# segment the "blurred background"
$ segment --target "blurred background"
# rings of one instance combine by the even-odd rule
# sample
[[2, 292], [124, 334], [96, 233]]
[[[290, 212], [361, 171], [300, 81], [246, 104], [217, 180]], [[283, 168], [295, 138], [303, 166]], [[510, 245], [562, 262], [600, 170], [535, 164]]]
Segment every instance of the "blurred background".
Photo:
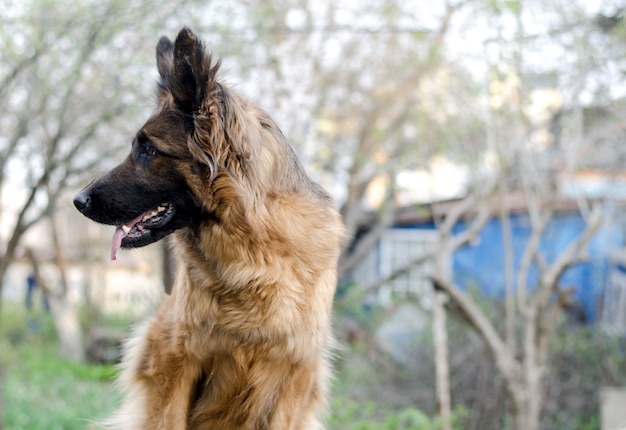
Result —
[[189, 25], [221, 60], [223, 79], [275, 118], [313, 178], [333, 194], [352, 238], [341, 255], [334, 325], [340, 343], [328, 429], [626, 429], [626, 211], [626, 3], [618, 0], [345, 0], [238, 0], [224, 1], [166, 0], [3, 0], [0, 37], [0, 429], [84, 429], [113, 410], [120, 398], [112, 385], [122, 341], [134, 323], [147, 316], [171, 285], [172, 262], [164, 243], [120, 254], [115, 262], [108, 260], [113, 229], [86, 221], [71, 205], [76, 191], [126, 157], [133, 135], [153, 110], [157, 75], [153, 53], [160, 35], [174, 37], [183, 25]]

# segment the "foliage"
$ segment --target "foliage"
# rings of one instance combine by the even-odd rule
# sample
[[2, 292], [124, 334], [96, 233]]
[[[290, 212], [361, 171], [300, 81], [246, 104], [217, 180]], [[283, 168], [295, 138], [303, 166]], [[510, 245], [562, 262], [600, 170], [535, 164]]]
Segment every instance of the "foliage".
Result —
[[[333, 401], [332, 408], [332, 413], [329, 423], [329, 429], [346, 430], [434, 430], [440, 428], [442, 422], [435, 418], [430, 418], [427, 414], [414, 408], [408, 407], [402, 409], [398, 411], [392, 411], [387, 408], [377, 405], [370, 401], [362, 403], [351, 401], [344, 397], [338, 397]], [[457, 428], [457, 417], [461, 415], [463, 410], [460, 409], [455, 412], [455, 418], [453, 421], [454, 428]]]
[[88, 420], [102, 417], [113, 408], [117, 400], [111, 381], [117, 372], [114, 366], [85, 364], [67, 361], [58, 357], [56, 339], [50, 316], [43, 314], [28, 314], [15, 306], [6, 306], [0, 326], [0, 367], [3, 371], [1, 394], [4, 401], [4, 429], [80, 429], [89, 428]]
[[544, 384], [547, 394], [544, 404], [542, 422], [545, 429], [577, 428], [582, 429], [600, 429], [599, 416], [599, 386], [626, 386], [626, 363], [623, 358], [626, 350], [626, 338], [609, 335], [597, 326], [581, 326], [562, 321], [551, 344], [551, 354], [548, 373]]
[[3, 348], [8, 351], [2, 354], [2, 360], [7, 369], [2, 388], [5, 411], [5, 429], [51, 429], [55, 428], [72, 429], [84, 429], [86, 420], [101, 417], [105, 411], [113, 409], [116, 399], [109, 381], [115, 372], [111, 366], [97, 366], [73, 363], [57, 358], [55, 347], [37, 347], [33, 345], [22, 345], [12, 349], [4, 343]]
[[[432, 396], [433, 385], [426, 379], [420, 380], [424, 367], [431, 369], [429, 365], [411, 369], [396, 365], [373, 347], [373, 335], [376, 325], [372, 325], [372, 329], [365, 329], [360, 338], [339, 349], [335, 363], [336, 376], [332, 394], [331, 412], [328, 423], [330, 429], [367, 430], [379, 429], [398, 430], [419, 430], [436, 429], [440, 427], [442, 421], [433, 417], [435, 412], [430, 402], [422, 402], [423, 398]], [[365, 319], [367, 315], [378, 315], [375, 319], [380, 320], [381, 310], [361, 310], [360, 315], [355, 306], [346, 315], [341, 312], [346, 309], [340, 306], [337, 321], [342, 321], [346, 318], [353, 318], [358, 321]], [[459, 406], [454, 411], [452, 421], [453, 428], [460, 428], [461, 419], [465, 416], [465, 407]], [[432, 352], [428, 336], [420, 336], [417, 340], [420, 350]], [[423, 364], [422, 355], [416, 361]]]
[[49, 344], [56, 341], [56, 333], [50, 315], [41, 312], [29, 313], [26, 309], [14, 304], [8, 304], [0, 317], [0, 339], [7, 340], [14, 345], [25, 343], [34, 345]]
[[380, 322], [384, 315], [383, 309], [374, 302], [370, 305], [365, 304], [367, 300], [363, 290], [351, 282], [339, 283], [334, 303], [336, 314], [340, 320], [351, 319], [355, 321], [366, 330], [373, 331]]
[[[370, 422], [374, 428], [380, 428], [407, 408], [416, 408], [430, 418], [436, 415], [433, 366], [433, 346], [429, 329], [415, 335], [415, 365], [411, 368], [397, 364], [381, 353], [375, 340], [377, 329], [389, 314], [380, 308], [363, 307], [363, 295], [358, 293], [359, 288], [349, 288], [337, 299], [335, 311], [339, 337], [344, 339], [345, 347], [339, 351], [336, 366], [337, 374], [332, 411], [332, 428], [356, 428]], [[626, 339], [605, 333], [599, 325], [581, 325], [564, 316], [559, 322], [550, 345], [548, 366], [543, 381], [544, 399], [541, 417], [541, 428], [546, 430], [571, 429], [599, 430], [599, 389], [603, 386], [626, 386], [626, 362], [623, 358], [626, 350]], [[505, 428], [510, 419], [504, 386], [495, 366], [493, 359], [481, 338], [468, 328], [460, 315], [449, 309], [448, 330], [452, 400], [456, 411], [454, 415], [455, 425], [466, 430], [479, 430], [487, 428]], [[469, 293], [477, 304], [490, 318], [503, 320], [504, 304], [500, 299], [486, 298], [473, 288]], [[342, 323], [347, 319], [357, 321], [361, 330], [357, 340], [351, 343], [345, 340], [346, 333], [341, 331]]]

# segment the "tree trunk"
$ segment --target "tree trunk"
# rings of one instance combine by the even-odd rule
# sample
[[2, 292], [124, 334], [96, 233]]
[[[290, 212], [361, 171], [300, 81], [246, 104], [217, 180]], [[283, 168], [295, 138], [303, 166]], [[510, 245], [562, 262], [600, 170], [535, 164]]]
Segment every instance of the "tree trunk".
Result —
[[42, 276], [39, 269], [39, 265], [31, 250], [27, 250], [27, 254], [31, 261], [34, 274], [40, 287], [45, 291], [49, 300], [53, 321], [59, 341], [60, 353], [62, 357], [72, 361], [80, 362], [85, 360], [85, 354], [82, 331], [79, 318], [77, 304], [72, 301], [68, 292], [56, 291], [50, 287]]
[[51, 300], [51, 309], [55, 327], [57, 331], [59, 341], [60, 353], [62, 357], [75, 362], [81, 362], [85, 360], [85, 353], [81, 326], [76, 305], [63, 296], [60, 300]]
[[542, 398], [541, 394], [541, 390], [531, 384], [518, 391], [514, 396], [509, 396], [513, 403], [510, 410], [512, 426], [513, 430], [539, 430], [539, 424]]
[[449, 363], [447, 339], [446, 320], [444, 305], [445, 295], [440, 292], [434, 292], [433, 299], [433, 322], [433, 334], [435, 353], [436, 391], [438, 413], [442, 421], [440, 430], [451, 430], [451, 405], [449, 375]]
[[7, 245], [6, 249], [4, 253], [0, 259], [0, 311], [1, 313], [2, 297], [4, 283], [4, 280], [7, 273], [9, 267], [14, 258], [16, 250], [20, 240], [23, 233], [19, 224], [18, 224], [11, 237]]
[[55, 253], [55, 260], [60, 277], [61, 283], [61, 292], [59, 296], [58, 311], [53, 311], [53, 315], [59, 339], [62, 356], [73, 361], [81, 362], [85, 360], [85, 352], [82, 329], [80, 322], [78, 307], [78, 303], [72, 301], [66, 275], [67, 267], [62, 250], [55, 218], [51, 215], [50, 220], [52, 236]]
[[29, 227], [33, 225], [35, 221], [43, 216], [43, 212], [37, 217], [29, 221], [26, 221], [26, 213], [33, 203], [38, 190], [41, 186], [47, 182], [48, 178], [47, 173], [44, 173], [39, 179], [38, 183], [31, 188], [29, 195], [26, 201], [23, 205], [18, 216], [10, 238], [6, 247], [5, 251], [0, 260], [0, 306], [2, 301], [2, 295], [5, 277], [9, 267], [13, 260], [19, 244], [22, 237]]
[[538, 350], [536, 319], [536, 308], [532, 306], [526, 306], [524, 314], [524, 323], [522, 344], [524, 355], [520, 363], [520, 371], [516, 380], [512, 375], [505, 376], [511, 402], [511, 417], [514, 430], [538, 430], [543, 395], [541, 381], [545, 364], [544, 360], [545, 354]]

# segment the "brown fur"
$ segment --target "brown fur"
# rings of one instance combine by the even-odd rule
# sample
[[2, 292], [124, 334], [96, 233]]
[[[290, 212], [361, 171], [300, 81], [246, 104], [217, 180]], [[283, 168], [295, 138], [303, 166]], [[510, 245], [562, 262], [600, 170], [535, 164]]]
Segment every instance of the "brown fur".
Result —
[[[319, 417], [326, 405], [330, 350], [333, 344], [330, 325], [332, 303], [336, 282], [336, 266], [344, 227], [329, 196], [308, 178], [272, 118], [217, 81], [217, 69], [194, 34], [184, 28], [174, 44], [163, 38], [157, 48], [157, 61], [161, 79], [157, 110], [140, 131], [160, 155], [144, 166], [133, 155], [103, 178], [88, 186], [90, 204], [96, 205], [98, 188], [128, 187], [128, 180], [150, 189], [177, 178], [198, 208], [173, 235], [172, 243], [178, 264], [172, 294], [163, 298], [155, 316], [138, 329], [126, 349], [120, 381], [126, 393], [122, 407], [110, 422], [112, 427], [123, 429], [201, 429], [310, 430], [323, 428]], [[88, 216], [105, 223], [86, 209], [80, 208]], [[105, 201], [110, 213], [118, 204]]]

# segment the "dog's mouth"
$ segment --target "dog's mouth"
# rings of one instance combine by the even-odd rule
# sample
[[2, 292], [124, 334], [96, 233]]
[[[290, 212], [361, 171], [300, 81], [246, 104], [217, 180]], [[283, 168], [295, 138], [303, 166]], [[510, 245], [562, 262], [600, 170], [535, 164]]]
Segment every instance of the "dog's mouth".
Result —
[[164, 228], [172, 219], [175, 213], [175, 205], [168, 203], [163, 203], [152, 209], [149, 210], [130, 221], [119, 226], [117, 226], [113, 236], [111, 250], [111, 260], [116, 260], [116, 255], [119, 248], [130, 248], [142, 246], [155, 241], [161, 238], [164, 234], [157, 234], [156, 231]]

